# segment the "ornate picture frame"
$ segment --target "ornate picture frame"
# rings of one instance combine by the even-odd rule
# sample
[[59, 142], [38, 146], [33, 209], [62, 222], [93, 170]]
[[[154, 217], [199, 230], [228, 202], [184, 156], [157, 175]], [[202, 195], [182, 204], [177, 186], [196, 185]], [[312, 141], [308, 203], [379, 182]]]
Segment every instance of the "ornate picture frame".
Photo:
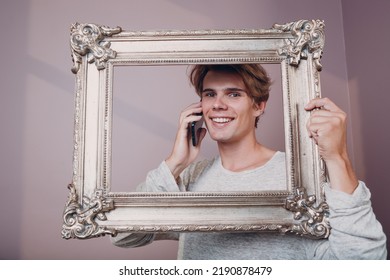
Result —
[[[62, 237], [66, 239], [73, 238], [85, 239], [106, 235], [115, 235], [119, 232], [180, 232], [193, 231], [206, 232], [271, 231], [283, 234], [294, 234], [312, 238], [327, 238], [331, 232], [328, 217], [328, 208], [323, 190], [324, 184], [327, 180], [325, 166], [319, 156], [316, 145], [307, 135], [305, 126], [310, 114], [302, 108], [310, 99], [321, 96], [319, 73], [322, 67], [320, 62], [324, 45], [324, 22], [320, 20], [300, 20], [285, 24], [275, 24], [271, 29], [237, 30], [155, 31], [136, 32], [96, 25], [75, 23], [71, 27], [70, 43], [73, 61], [72, 71], [76, 78], [74, 128], [73, 174], [63, 217]], [[116, 66], [198, 64], [232, 64], [237, 63], [280, 64], [282, 78], [287, 181], [286, 191], [248, 192], [181, 192], [169, 193], [112, 192], [111, 187], [112, 118], [113, 70]]]

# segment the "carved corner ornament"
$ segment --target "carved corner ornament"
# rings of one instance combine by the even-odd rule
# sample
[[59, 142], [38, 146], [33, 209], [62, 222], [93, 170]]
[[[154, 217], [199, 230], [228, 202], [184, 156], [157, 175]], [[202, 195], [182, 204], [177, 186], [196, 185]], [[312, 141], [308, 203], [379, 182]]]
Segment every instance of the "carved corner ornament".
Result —
[[308, 196], [305, 188], [300, 187], [296, 189], [296, 195], [291, 197], [287, 198], [286, 203], [286, 209], [292, 211], [294, 214], [294, 219], [298, 220], [304, 217], [308, 218], [307, 220], [303, 220], [300, 225], [295, 226], [290, 230], [294, 233], [304, 236], [315, 238], [328, 238], [330, 234], [331, 228], [329, 222], [329, 207], [326, 202], [322, 202], [317, 206], [314, 205], [316, 201], [316, 197], [314, 195]]
[[63, 217], [64, 221], [62, 232], [62, 237], [65, 239], [76, 238], [83, 239], [102, 236], [106, 234], [115, 235], [115, 230], [100, 226], [95, 222], [95, 218], [102, 220], [106, 220], [106, 215], [103, 213], [114, 209], [114, 204], [112, 200], [105, 199], [101, 190], [95, 192], [94, 197], [90, 199], [84, 197], [83, 206], [78, 202], [78, 198], [75, 186], [71, 183], [68, 187], [70, 191], [67, 203], [66, 204]]
[[325, 37], [324, 33], [324, 29], [325, 25], [323, 20], [299, 20], [299, 21], [288, 23], [283, 25], [275, 24], [273, 26], [274, 29], [286, 32], [290, 31], [295, 38], [292, 40], [288, 40], [287, 45], [279, 50], [280, 55], [287, 55], [290, 64], [294, 66], [298, 66], [301, 58], [307, 58], [307, 52], [312, 53], [315, 66], [318, 71], [321, 71], [322, 67], [320, 61], [323, 51]]
[[84, 24], [76, 23], [71, 26], [71, 32], [70, 41], [73, 64], [72, 71], [75, 75], [79, 70], [82, 59], [82, 57], [89, 53], [91, 54], [88, 59], [88, 63], [93, 63], [94, 61], [98, 70], [104, 69], [107, 61], [111, 58], [116, 58], [116, 52], [110, 48], [110, 43], [103, 40], [107, 37], [120, 33], [122, 31], [121, 27], [111, 28], [104, 26], [100, 26], [93, 24]]

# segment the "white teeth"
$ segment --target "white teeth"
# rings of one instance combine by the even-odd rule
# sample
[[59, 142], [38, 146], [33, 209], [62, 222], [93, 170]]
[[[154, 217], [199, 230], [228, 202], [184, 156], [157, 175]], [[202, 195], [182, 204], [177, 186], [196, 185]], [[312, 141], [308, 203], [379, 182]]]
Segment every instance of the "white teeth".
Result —
[[231, 121], [231, 119], [229, 118], [213, 118], [212, 120], [217, 123], [227, 123]]

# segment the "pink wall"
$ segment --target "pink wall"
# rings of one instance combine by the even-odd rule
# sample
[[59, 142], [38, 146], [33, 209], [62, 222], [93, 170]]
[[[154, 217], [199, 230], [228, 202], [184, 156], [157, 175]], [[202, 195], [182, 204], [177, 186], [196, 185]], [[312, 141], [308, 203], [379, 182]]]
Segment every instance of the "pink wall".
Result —
[[[389, 14], [390, 10], [390, 2], [385, 0], [369, 1], [360, 0], [356, 1], [342, 1], [346, 51], [348, 72], [348, 83], [350, 96], [353, 133], [352, 135], [354, 144], [355, 164], [359, 177], [369, 185], [371, 190], [373, 206], [378, 218], [381, 222], [388, 237], [390, 232], [389, 205], [390, 192], [389, 188], [390, 180], [388, 173], [388, 161], [390, 157], [390, 132], [389, 128], [390, 112], [388, 108], [390, 102], [389, 85], [388, 87], [390, 58], [389, 54], [390, 36], [389, 28], [390, 24]], [[390, 248], [388, 243], [388, 253]]]
[[[348, 89], [353, 83], [347, 73], [343, 25], [342, 0], [319, 1], [305, 0], [289, 1], [285, 0], [197, 1], [165, 0], [143, 1], [78, 1], [74, 0], [62, 1], [33, 0], [29, 1], [3, 1], [0, 5], [0, 22], [3, 29], [1, 49], [2, 57], [0, 92], [2, 98], [0, 116], [2, 130], [1, 153], [0, 240], [0, 259], [176, 259], [177, 242], [171, 241], [160, 241], [146, 247], [126, 250], [112, 246], [108, 238], [88, 240], [61, 240], [62, 213], [68, 192], [66, 186], [71, 181], [72, 170], [74, 94], [74, 75], [70, 72], [71, 62], [68, 39], [70, 24], [77, 21], [97, 23], [114, 27], [118, 25], [129, 30], [268, 28], [274, 23], [284, 23], [303, 18], [312, 19], [319, 18], [326, 21], [326, 45], [323, 60], [324, 70], [321, 75], [323, 94], [333, 99], [349, 114], [361, 110], [359, 102], [351, 102]], [[354, 156], [359, 162], [359, 172], [372, 186], [375, 208], [384, 223], [385, 204], [384, 177], [384, 153], [375, 153], [382, 142], [371, 144], [359, 142], [353, 146], [355, 139], [350, 138], [350, 147], [359, 147]], [[135, 123], [136, 130], [159, 140], [161, 144], [152, 160], [140, 160], [139, 164], [145, 173], [166, 156], [170, 149], [177, 120], [176, 114], [183, 106], [197, 99], [191, 93], [176, 103], [165, 102], [166, 110], [173, 115], [162, 116], [161, 122], [166, 129], [144, 129]], [[376, 112], [385, 110], [376, 110], [375, 103], [371, 103], [374, 107], [363, 113], [364, 119], [357, 118], [353, 122], [354, 128], [363, 125], [373, 130], [376, 124], [373, 119]], [[154, 117], [147, 109], [122, 106], [123, 111], [139, 112], [135, 117]], [[350, 2], [344, 1], [344, 23], [349, 29], [348, 12]], [[130, 140], [119, 145], [119, 149], [134, 145], [140, 140]], [[210, 147], [203, 156], [209, 156], [214, 152]], [[347, 39], [347, 48], [356, 37]], [[358, 136], [350, 125], [350, 135]], [[358, 128], [356, 133], [372, 133]], [[367, 90], [361, 88], [360, 99]], [[369, 160], [365, 165], [360, 164], [362, 159]], [[374, 92], [380, 98], [379, 89]], [[364, 141], [373, 141], [369, 136]], [[374, 102], [372, 98], [363, 102]], [[372, 149], [375, 155], [370, 158]], [[118, 119], [122, 119], [118, 110]], [[381, 107], [384, 103], [378, 102]]]

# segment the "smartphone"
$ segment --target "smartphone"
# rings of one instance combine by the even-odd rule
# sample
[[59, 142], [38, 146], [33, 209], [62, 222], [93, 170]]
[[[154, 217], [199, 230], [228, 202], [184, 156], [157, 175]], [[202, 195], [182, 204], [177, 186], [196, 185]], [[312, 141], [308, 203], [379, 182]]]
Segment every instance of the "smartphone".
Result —
[[198, 136], [198, 131], [203, 125], [204, 121], [203, 116], [199, 121], [195, 121], [190, 123], [189, 127], [189, 131], [191, 135], [191, 139], [192, 143], [193, 146], [197, 146], [199, 141]]

